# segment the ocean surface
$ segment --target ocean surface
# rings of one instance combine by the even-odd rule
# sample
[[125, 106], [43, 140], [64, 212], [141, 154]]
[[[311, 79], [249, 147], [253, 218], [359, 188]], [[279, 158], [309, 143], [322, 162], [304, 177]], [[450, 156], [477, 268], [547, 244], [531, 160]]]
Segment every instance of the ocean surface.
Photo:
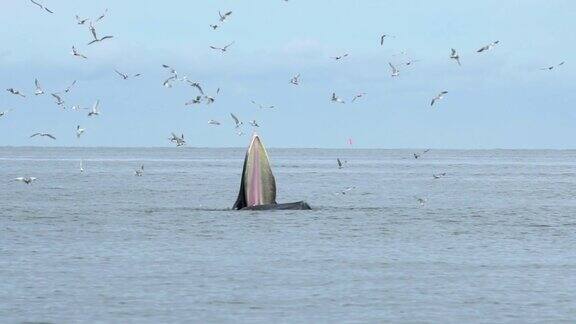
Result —
[[[269, 149], [277, 182], [279, 202], [306, 200], [315, 210], [242, 212], [229, 210], [236, 199], [245, 149], [149, 148], [0, 148], [0, 323], [38, 322], [53, 323], [223, 323], [331, 323], [335, 322], [400, 323], [573, 323], [576, 319], [576, 151], [487, 150], [483, 151], [430, 151], [416, 161], [409, 150], [379, 150]], [[39, 178], [32, 186], [10, 180], [24, 175]], [[146, 167], [142, 177], [133, 176], [140, 163]], [[446, 172], [446, 177], [434, 180], [431, 174]], [[79, 173], [79, 159], [84, 159], [84, 173]], [[338, 170], [336, 158], [348, 161]], [[422, 207], [416, 198], [428, 199]]]

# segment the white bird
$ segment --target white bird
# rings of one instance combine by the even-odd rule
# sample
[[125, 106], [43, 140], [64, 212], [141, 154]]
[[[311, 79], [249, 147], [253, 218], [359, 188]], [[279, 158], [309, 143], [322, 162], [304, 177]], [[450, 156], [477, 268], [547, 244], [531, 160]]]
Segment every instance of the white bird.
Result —
[[433, 106], [436, 101], [443, 99], [444, 95], [448, 93], [447, 91], [444, 91], [440, 92], [437, 96], [433, 98], [430, 104], [430, 106]]
[[62, 99], [58, 94], [52, 93], [51, 95], [56, 99], [56, 103], [58, 106], [62, 106], [63, 109], [65, 109], [65, 105], [64, 107], [65, 102]]
[[204, 98], [206, 100], [206, 104], [208, 105], [213, 104], [220, 91], [220, 88], [218, 88], [215, 96], [205, 95]]
[[35, 85], [36, 89], [34, 94], [36, 95], [40, 95], [44, 94], [44, 92], [40, 85], [39, 81], [37, 80], [39, 79], [35, 79]]
[[228, 47], [229, 47], [235, 43], [234, 41], [225, 46], [221, 48], [219, 47], [214, 46], [210, 46], [210, 48], [215, 50], [219, 50], [223, 53], [227, 51]]
[[221, 124], [221, 123], [215, 120], [210, 119], [208, 122], [209, 125], [213, 125], [217, 126]]
[[92, 107], [91, 111], [88, 113], [88, 117], [93, 116], [98, 116], [100, 113], [99, 109], [98, 111], [99, 104], [99, 100], [97, 100]]
[[342, 162], [338, 157], [337, 160], [338, 168], [341, 169], [343, 168], [343, 164]]
[[363, 97], [363, 96], [367, 94], [364, 92], [361, 93], [358, 93], [357, 96], [356, 94], [352, 100], [352, 102], [354, 102], [358, 99]]
[[17, 90], [13, 88], [9, 88], [5, 90], [11, 93], [11, 94], [16, 95], [23, 97], [27, 97], [25, 95], [18, 90]]
[[446, 176], [446, 173], [440, 173], [438, 174], [433, 174], [433, 178], [435, 179], [439, 179]]
[[416, 199], [420, 206], [425, 206], [426, 202], [427, 204], [427, 199], [425, 198], [413, 197]]
[[144, 169], [144, 165], [141, 165], [140, 168], [135, 170], [135, 176], [141, 177], [142, 176], [143, 176]]
[[450, 58], [455, 60], [458, 64], [459, 65], [461, 65], [460, 61], [460, 57], [459, 55], [453, 47], [451, 50], [451, 53]]
[[1, 111], [0, 112], [0, 117], [2, 117], [7, 113], [13, 110], [11, 109], [7, 109], [9, 110]]
[[290, 83], [294, 85], [299, 85], [300, 83], [300, 79], [299, 81], [300, 75], [299, 73], [290, 79]]
[[84, 25], [89, 19], [87, 18], [83, 19], [78, 16], [80, 15], [75, 15], [76, 21], [77, 19], [77, 24], [80, 25]]
[[266, 106], [258, 103], [256, 101], [252, 100], [251, 99], [251, 103], [257, 106], [261, 109], [272, 109], [276, 107], [273, 105]]
[[202, 100], [202, 97], [200, 96], [195, 96], [197, 97], [185, 103], [185, 105], [200, 104]]
[[[115, 69], [114, 70], [122, 79], [127, 80], [130, 76], [128, 74], [122, 73]], [[135, 74], [131, 77], [138, 77], [142, 75], [139, 73]]]
[[80, 137], [85, 131], [85, 129], [80, 127], [78, 124], [76, 131], [76, 134], [77, 138], [81, 138]]
[[551, 70], [555, 68], [556, 67], [558, 67], [563, 65], [566, 63], [563, 61], [559, 63], [559, 64], [546, 67], [539, 69], [542, 70]]
[[430, 149], [427, 149], [425, 150], [421, 153], [413, 153], [413, 155], [415, 159], [419, 159], [422, 155], [430, 151]]
[[220, 22], [225, 22], [225, 21], [232, 13], [232, 11], [225, 12], [223, 15], [220, 11], [218, 13], [220, 18], [219, 19]]
[[32, 0], [30, 0], [31, 2], [41, 8], [50, 13], [53, 13], [53, 11], [52, 11], [43, 5], [36, 1]]
[[338, 61], [350, 55], [347, 53], [345, 53], [345, 54], [337, 56], [330, 57], [332, 58], [337, 61]]
[[200, 82], [189, 81], [191, 80], [186, 79], [186, 80], [190, 85], [192, 87], [196, 88], [200, 93], [200, 94], [204, 95], [204, 92], [202, 88], [199, 83]]
[[86, 59], [88, 58], [84, 55], [78, 52], [76, 48], [74, 47], [76, 46], [72, 46], [72, 53], [70, 53], [74, 56], [79, 57], [85, 59]]
[[239, 130], [235, 133], [239, 136], [243, 136], [245, 133], [243, 131]]
[[421, 60], [417, 60], [411, 59], [410, 58], [403, 64], [407, 66], [413, 65], [412, 64], [420, 61]]
[[338, 194], [346, 195], [349, 192], [355, 189], [357, 187], [353, 186], [349, 186], [351, 187], [348, 187], [345, 189], [337, 193]]
[[259, 127], [258, 122], [257, 124], [256, 120], [253, 120], [249, 121], [250, 125], [254, 127]]
[[109, 8], [106, 8], [103, 14], [102, 14], [97, 18], [96, 18], [94, 22], [96, 23], [103, 19], [107, 15], [108, 9]]
[[52, 138], [50, 139], [56, 140], [56, 138], [52, 135], [48, 133], [36, 133], [32, 135], [31, 134], [30, 138], [38, 136]]
[[13, 179], [14, 181], [18, 181], [22, 182], [26, 184], [32, 184], [38, 178], [32, 177], [18, 177]]
[[90, 45], [94, 43], [103, 41], [104, 40], [113, 38], [113, 36], [109, 35], [105, 36], [101, 38], [98, 38], [95, 28], [92, 24], [91, 22], [89, 28], [91, 33], [93, 37], [93, 40], [88, 43], [87, 45]]
[[182, 146], [186, 144], [186, 141], [184, 140], [184, 136], [182, 133], [180, 138], [175, 133], [171, 133], [172, 137], [170, 139], [171, 142], [175, 143], [177, 147], [178, 147]]
[[341, 103], [345, 103], [345, 101], [338, 97], [337, 97], [335, 93], [333, 93], [331, 99], [332, 102]]
[[499, 41], [497, 40], [485, 46], [484, 46], [477, 50], [477, 53], [479, 53], [490, 50], [496, 46], [498, 43], [499, 45]]
[[235, 128], [237, 129], [244, 123], [238, 119], [234, 114], [230, 113], [230, 114], [233, 119], [235, 123]]
[[77, 81], [75, 80], [74, 80], [71, 85], [67, 87], [64, 91], [66, 93], [68, 93], [71, 89], [75, 85]]
[[399, 76], [400, 72], [396, 67], [389, 62], [389, 65], [392, 71], [391, 74], [392, 77], [396, 77]]
[[81, 158], [80, 163], [80, 172], [83, 173], [84, 172], [83, 161]]
[[218, 25], [214, 25], [210, 24], [210, 27], [214, 30], [215, 30], [220, 26]]

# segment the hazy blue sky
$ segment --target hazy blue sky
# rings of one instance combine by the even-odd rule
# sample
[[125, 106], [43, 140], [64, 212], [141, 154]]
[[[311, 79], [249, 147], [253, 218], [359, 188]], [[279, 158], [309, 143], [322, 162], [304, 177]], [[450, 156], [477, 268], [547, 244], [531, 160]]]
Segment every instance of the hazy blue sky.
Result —
[[[314, 0], [170, 1], [92, 1], [42, 0], [55, 14], [47, 14], [26, 0], [2, 1], [0, 39], [0, 110], [15, 109], [0, 119], [0, 145], [123, 146], [167, 146], [170, 132], [185, 132], [189, 146], [246, 146], [250, 138], [235, 135], [230, 111], [245, 121], [256, 119], [267, 147], [345, 147], [347, 138], [353, 138], [356, 147], [399, 148], [576, 148], [576, 109], [575, 103], [576, 2], [567, 0], [399, 1], [371, 0], [344, 1]], [[168, 90], [161, 85], [168, 74], [160, 65], [171, 64], [181, 74], [200, 82], [210, 94], [220, 87], [222, 92], [213, 105], [184, 106], [197, 92], [181, 83]], [[47, 91], [60, 91], [77, 78], [78, 84], [65, 99], [68, 105], [90, 106], [97, 99], [101, 100], [101, 117], [87, 118], [86, 112], [62, 111], [49, 95], [33, 96], [35, 76]], [[110, 14], [96, 26], [100, 35], [113, 34], [115, 39], [87, 47], [90, 36], [87, 26], [77, 26], [73, 15], [96, 18], [106, 7]], [[349, 101], [359, 91], [368, 95], [354, 104], [334, 104], [329, 101], [332, 91]], [[234, 12], [222, 28], [214, 31], [208, 26], [218, 20], [218, 10]], [[113, 72], [115, 68], [128, 73], [143, 73], [143, 78], [123, 81]], [[488, 53], [476, 54], [476, 49], [497, 39], [501, 44]], [[430, 109], [429, 101], [441, 90], [450, 91], [444, 100]], [[225, 55], [211, 50], [208, 45], [221, 46], [232, 41], [236, 42]], [[36, 131], [54, 133], [58, 141], [28, 137]], [[421, 60], [412, 66], [400, 66], [406, 59], [395, 54], [405, 50], [410, 58]], [[391, 78], [387, 62], [397, 63], [402, 72], [399, 78]], [[90, 59], [83, 61], [69, 55], [73, 44]], [[251, 99], [278, 107], [274, 110], [260, 110], [250, 103]], [[451, 46], [459, 50], [462, 66], [449, 59]], [[543, 71], [539, 68], [566, 60], [566, 64], [557, 70]], [[296, 88], [287, 82], [295, 73], [301, 73], [301, 85]], [[28, 95], [24, 100], [3, 90], [14, 87]], [[383, 32], [397, 36], [379, 47], [379, 37]], [[80, 141], [74, 135], [77, 123], [87, 129]], [[351, 56], [337, 63], [329, 57], [346, 52]], [[219, 128], [207, 125], [209, 118], [223, 122]]]

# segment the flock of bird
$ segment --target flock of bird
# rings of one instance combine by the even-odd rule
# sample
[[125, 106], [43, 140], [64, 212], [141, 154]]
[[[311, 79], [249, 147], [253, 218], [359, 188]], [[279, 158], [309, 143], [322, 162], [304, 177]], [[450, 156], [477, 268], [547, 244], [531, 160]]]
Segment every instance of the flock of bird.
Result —
[[[213, 94], [209, 94], [200, 82], [191, 80], [186, 76], [182, 76], [171, 66], [163, 63], [162, 67], [168, 74], [162, 83], [165, 88], [172, 88], [176, 81], [188, 85], [197, 91], [197, 95], [184, 103], [185, 106], [203, 104], [209, 105], [215, 102], [221, 90], [217, 88]], [[88, 26], [90, 39], [85, 45], [89, 47], [113, 39], [113, 35], [100, 36], [96, 28], [106, 17], [108, 13], [108, 8], [102, 14], [93, 19], [85, 18], [75, 15], [76, 25]], [[54, 104], [63, 109], [67, 109], [66, 96], [78, 82], [73, 81], [69, 86], [61, 91], [46, 92], [38, 79], [34, 79], [34, 85], [35, 89], [33, 93], [36, 97], [48, 94], [54, 99]], [[233, 11], [219, 11], [217, 21], [209, 26], [213, 31], [220, 28], [233, 16]], [[70, 107], [74, 111], [87, 110], [87, 117], [96, 117], [100, 115], [100, 100], [96, 100], [91, 108], [85, 108], [75, 105]], [[168, 140], [177, 147], [187, 145], [183, 132], [179, 135], [173, 132]], [[245, 124], [234, 114], [230, 113], [236, 134], [240, 136], [245, 134], [241, 127]], [[222, 46], [210, 45], [210, 49], [223, 54], [229, 51], [236, 41], [232, 41]], [[476, 54], [482, 54], [492, 50], [501, 43], [497, 40], [477, 49]], [[141, 77], [140, 73], [127, 73], [114, 69], [115, 74], [123, 80]], [[442, 90], [430, 99], [430, 107], [434, 106], [448, 94], [448, 90]], [[460, 55], [456, 49], [451, 48], [447, 59], [453, 60], [459, 67], [462, 63]], [[392, 62], [388, 62], [391, 77], [396, 78], [400, 76], [402, 70]], [[76, 46], [72, 46], [71, 56], [83, 60], [88, 60], [88, 56], [82, 53]], [[36, 132], [29, 138], [47, 138], [51, 140], [56, 140], [55, 135], [45, 132]], [[35, 0], [30, 0], [31, 3], [48, 14], [54, 14], [54, 12], [43, 4]], [[331, 103], [345, 104], [347, 100], [332, 92], [330, 99]], [[5, 90], [15, 96], [26, 98], [26, 94], [21, 89], [9, 88]], [[301, 83], [301, 74], [299, 73], [289, 79], [289, 84], [298, 87]], [[329, 58], [337, 62], [345, 60], [349, 57], [350, 53], [342, 53]], [[30, 185], [37, 179], [33, 177], [19, 177], [14, 179]], [[379, 45], [383, 47], [387, 39], [396, 37], [388, 34], [380, 34], [379, 39]], [[252, 104], [261, 109], [274, 109], [275, 105], [265, 105], [252, 100]], [[79, 140], [86, 130], [78, 124], [75, 130], [76, 136]], [[349, 100], [353, 103], [364, 97], [366, 93], [362, 92], [355, 95]], [[564, 65], [564, 61], [557, 64], [544, 67], [540, 70], [551, 70]], [[407, 67], [419, 61], [408, 58], [401, 64]], [[144, 172], [144, 166], [142, 165], [134, 171], [135, 176], [142, 176]], [[210, 118], [208, 124], [212, 126], [220, 126], [221, 122]], [[418, 153], [413, 153], [413, 159], [420, 159], [428, 150]], [[252, 120], [247, 123], [254, 128], [260, 127], [257, 120]], [[433, 174], [433, 179], [439, 179], [445, 177], [446, 173]], [[343, 168], [347, 163], [337, 158], [338, 168]], [[424, 198], [416, 198], [419, 204], [423, 205], [428, 201]], [[4, 117], [11, 109], [0, 111], [0, 118]], [[355, 187], [349, 187], [339, 193], [344, 194]], [[83, 159], [80, 163], [80, 172], [84, 171]], [[406, 56], [406, 51], [399, 54]]]

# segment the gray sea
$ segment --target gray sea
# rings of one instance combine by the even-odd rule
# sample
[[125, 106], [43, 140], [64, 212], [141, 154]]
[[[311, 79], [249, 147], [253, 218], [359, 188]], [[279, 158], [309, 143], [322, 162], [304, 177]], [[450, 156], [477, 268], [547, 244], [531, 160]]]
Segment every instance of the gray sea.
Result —
[[[575, 323], [576, 311], [576, 151], [487, 150], [483, 151], [431, 151], [416, 161], [409, 150], [379, 150], [269, 149], [277, 182], [279, 202], [306, 200], [315, 210], [243, 212], [229, 210], [236, 199], [245, 149], [149, 148], [0, 148], [0, 322], [93, 323], [209, 323], [323, 323], [342, 322], [375, 323]], [[39, 178], [32, 186], [10, 180], [23, 175]], [[144, 163], [144, 177], [135, 177], [133, 171]], [[434, 180], [431, 174], [446, 172], [446, 177]], [[336, 158], [348, 161], [338, 170]], [[84, 159], [84, 173], [79, 172], [79, 159]], [[415, 197], [428, 199], [422, 207]]]

